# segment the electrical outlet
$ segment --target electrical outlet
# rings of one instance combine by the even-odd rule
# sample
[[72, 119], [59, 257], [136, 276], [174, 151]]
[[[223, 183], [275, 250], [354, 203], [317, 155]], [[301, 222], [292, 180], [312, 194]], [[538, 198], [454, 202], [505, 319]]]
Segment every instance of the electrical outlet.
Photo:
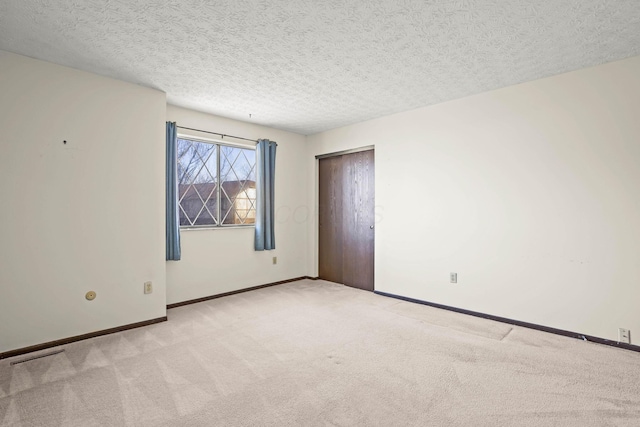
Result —
[[618, 333], [618, 342], [622, 343], [626, 343], [630, 344], [631, 343], [630, 334], [630, 330], [623, 328], [619, 328]]
[[149, 281], [144, 283], [144, 294], [150, 294], [153, 292], [152, 283], [153, 282]]
[[278, 264], [277, 263], [277, 257], [274, 256], [272, 259], [273, 266], [274, 265]]
[[454, 272], [450, 273], [450, 283], [457, 283], [457, 273], [452, 273]]

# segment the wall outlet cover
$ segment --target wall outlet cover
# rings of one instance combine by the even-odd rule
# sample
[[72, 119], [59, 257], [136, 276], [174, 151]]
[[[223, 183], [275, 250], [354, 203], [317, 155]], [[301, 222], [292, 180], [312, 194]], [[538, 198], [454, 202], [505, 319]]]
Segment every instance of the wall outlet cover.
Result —
[[618, 333], [618, 342], [622, 343], [626, 343], [630, 344], [631, 343], [630, 334], [630, 330], [623, 328], [619, 328]]

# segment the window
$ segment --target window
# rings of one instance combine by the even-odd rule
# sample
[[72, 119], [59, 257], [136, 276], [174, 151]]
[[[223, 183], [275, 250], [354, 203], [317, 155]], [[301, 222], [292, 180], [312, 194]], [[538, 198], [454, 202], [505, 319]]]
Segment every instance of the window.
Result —
[[255, 148], [244, 148], [178, 137], [177, 141], [178, 193], [179, 214], [180, 226], [190, 228], [198, 227], [250, 225], [255, 223], [256, 190], [255, 184]]

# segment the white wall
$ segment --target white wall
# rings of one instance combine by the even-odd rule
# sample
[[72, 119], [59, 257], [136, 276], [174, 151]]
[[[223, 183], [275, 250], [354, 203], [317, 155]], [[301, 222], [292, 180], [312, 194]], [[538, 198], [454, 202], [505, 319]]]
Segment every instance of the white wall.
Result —
[[[164, 243], [164, 127], [166, 103], [165, 93], [0, 51], [0, 148], [0, 352], [160, 317], [166, 315]], [[143, 295], [143, 282], [153, 280], [154, 294]], [[97, 298], [91, 303], [84, 298], [88, 290], [97, 291]]]
[[[373, 144], [376, 150], [376, 201], [380, 220], [376, 228], [376, 290], [615, 340], [618, 326], [640, 332], [640, 131], [640, 56], [629, 59], [390, 116], [310, 136], [307, 160], [308, 202], [311, 207], [317, 203], [316, 155]], [[317, 274], [317, 223], [309, 223], [308, 275]], [[458, 284], [448, 284], [449, 272], [458, 272]]]
[[[170, 304], [303, 276], [307, 270], [305, 253], [306, 245], [307, 220], [305, 168], [304, 160], [306, 152], [305, 136], [244, 122], [219, 117], [174, 106], [167, 105], [167, 120], [176, 122], [180, 126], [239, 136], [251, 139], [266, 138], [277, 142], [275, 203], [276, 219], [275, 226], [276, 250], [256, 252], [254, 248], [254, 228], [204, 229], [181, 231], [181, 261], [167, 261], [167, 303]], [[216, 138], [216, 136], [178, 129], [180, 133], [188, 136]], [[248, 142], [226, 138], [225, 140], [235, 143]], [[276, 255], [279, 263], [272, 265], [272, 259]]]

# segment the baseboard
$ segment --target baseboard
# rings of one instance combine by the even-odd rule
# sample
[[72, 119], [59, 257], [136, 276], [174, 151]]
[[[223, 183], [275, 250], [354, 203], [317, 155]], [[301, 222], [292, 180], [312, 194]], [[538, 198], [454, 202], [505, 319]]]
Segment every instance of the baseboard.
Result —
[[317, 277], [305, 276], [306, 279], [313, 280], [315, 281], [320, 279], [320, 278], [316, 276]]
[[483, 313], [463, 309], [402, 296], [379, 291], [374, 291], [376, 294], [409, 302], [420, 304], [464, 314], [500, 322], [532, 329], [582, 340], [624, 349], [633, 351], [640, 352], [640, 346], [605, 339], [569, 331], [549, 327]]
[[0, 353], [0, 360], [46, 349], [60, 346], [79, 341], [114, 333], [162, 322], [167, 320], [166, 316], [149, 320], [116, 327], [89, 333], [62, 339], [44, 343]]
[[282, 284], [288, 283], [305, 279], [309, 279], [314, 280], [313, 278], [306, 276], [299, 277], [270, 283], [237, 290], [194, 299], [176, 303], [168, 304], [166, 309], [170, 309], [192, 304], [206, 301], [246, 292]]

